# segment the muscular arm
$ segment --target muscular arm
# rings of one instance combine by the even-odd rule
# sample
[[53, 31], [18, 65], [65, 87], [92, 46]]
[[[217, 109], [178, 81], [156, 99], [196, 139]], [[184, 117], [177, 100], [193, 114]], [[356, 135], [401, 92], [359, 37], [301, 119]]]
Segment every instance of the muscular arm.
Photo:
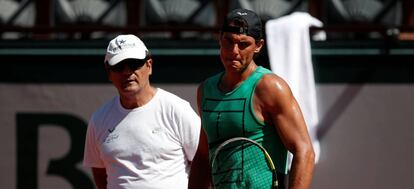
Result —
[[[208, 144], [207, 138], [204, 132], [203, 128], [201, 128], [200, 131], [200, 136], [198, 148], [195, 156], [193, 160], [191, 165], [191, 169], [189, 179], [189, 189], [206, 189], [210, 187], [211, 180], [210, 171], [209, 159]], [[201, 98], [201, 91], [202, 87], [201, 85], [198, 89], [197, 94], [197, 98], [198, 110], [201, 116], [200, 106]]]
[[289, 174], [289, 189], [305, 189], [309, 188], [312, 180], [314, 165], [314, 153], [311, 142], [304, 119], [299, 106], [286, 82], [276, 75], [265, 75], [256, 88], [254, 101], [256, 114], [267, 123], [270, 123], [275, 126], [277, 131], [280, 136], [282, 141], [287, 149], [293, 154], [293, 158], [291, 170]]
[[200, 140], [196, 155], [195, 156], [193, 160], [191, 165], [191, 169], [189, 179], [189, 184], [188, 188], [191, 189], [208, 189], [210, 185], [211, 182], [209, 161], [208, 156], [208, 146], [206, 137], [203, 130], [201, 128], [200, 135]]
[[107, 179], [106, 169], [104, 168], [92, 168], [93, 177], [96, 185], [97, 189], [106, 189], [107, 182], [106, 178]]

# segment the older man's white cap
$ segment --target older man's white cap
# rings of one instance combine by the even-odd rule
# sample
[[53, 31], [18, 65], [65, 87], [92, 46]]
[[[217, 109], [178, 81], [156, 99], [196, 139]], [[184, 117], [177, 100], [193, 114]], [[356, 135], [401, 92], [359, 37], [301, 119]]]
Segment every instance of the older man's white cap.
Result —
[[131, 34], [126, 34], [128, 35], [120, 35], [110, 41], [108, 46], [107, 49], [104, 62], [106, 62], [111, 66], [113, 66], [125, 59], [145, 59], [148, 53], [148, 50], [144, 43], [136, 36]]

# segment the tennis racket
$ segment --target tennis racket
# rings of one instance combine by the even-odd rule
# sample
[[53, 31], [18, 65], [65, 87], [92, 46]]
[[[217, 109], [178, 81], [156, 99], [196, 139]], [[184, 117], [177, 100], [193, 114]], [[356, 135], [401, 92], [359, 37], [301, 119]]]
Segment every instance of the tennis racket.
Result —
[[219, 145], [215, 150], [211, 157], [211, 164], [213, 180], [213, 188], [217, 189], [220, 188], [257, 188], [264, 189], [269, 188], [278, 189], [278, 183], [276, 169], [270, 156], [266, 150], [261, 145], [255, 141], [244, 137], [236, 137], [227, 140]]

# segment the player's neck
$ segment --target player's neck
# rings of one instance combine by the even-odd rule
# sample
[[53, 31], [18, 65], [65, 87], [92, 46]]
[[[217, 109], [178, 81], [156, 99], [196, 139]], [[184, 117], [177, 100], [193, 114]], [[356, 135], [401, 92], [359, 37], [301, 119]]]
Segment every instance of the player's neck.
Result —
[[219, 85], [219, 89], [223, 92], [229, 92], [233, 90], [239, 86], [256, 70], [257, 66], [257, 65], [253, 63], [254, 64], [249, 64], [243, 71], [239, 72], [232, 73], [226, 72], [222, 77], [220, 80]]

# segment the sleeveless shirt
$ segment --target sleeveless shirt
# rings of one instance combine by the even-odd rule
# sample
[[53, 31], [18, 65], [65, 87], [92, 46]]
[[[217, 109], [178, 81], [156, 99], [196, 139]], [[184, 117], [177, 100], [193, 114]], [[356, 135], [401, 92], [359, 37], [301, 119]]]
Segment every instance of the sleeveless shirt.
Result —
[[287, 166], [287, 151], [276, 131], [275, 126], [260, 121], [255, 115], [253, 107], [253, 96], [257, 84], [265, 74], [271, 74], [272, 72], [265, 68], [259, 66], [243, 83], [233, 90], [225, 94], [219, 90], [219, 83], [224, 73], [219, 73], [209, 78], [204, 82], [201, 97], [201, 109], [202, 125], [206, 133], [209, 143], [210, 156], [221, 142], [234, 137], [244, 137], [252, 139], [261, 144], [269, 152], [276, 167], [278, 173], [286, 174], [288, 169]]

